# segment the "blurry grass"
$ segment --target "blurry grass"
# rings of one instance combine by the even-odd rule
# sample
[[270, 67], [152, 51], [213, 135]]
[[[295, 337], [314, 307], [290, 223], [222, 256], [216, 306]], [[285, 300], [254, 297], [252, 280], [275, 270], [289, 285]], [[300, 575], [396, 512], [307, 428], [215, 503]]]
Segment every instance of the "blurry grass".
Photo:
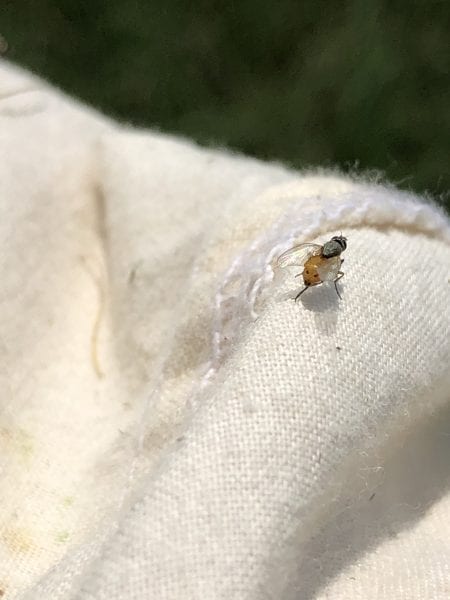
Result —
[[450, 29], [450, 7], [447, 1], [354, 0], [343, 3], [334, 0], [276, 1], [254, 0], [209, 1], [161, 0], [139, 1], [75, 0], [2, 0], [0, 7], [0, 31], [9, 44], [8, 58], [33, 69], [64, 89], [112, 115], [126, 121], [187, 135], [207, 144], [226, 145], [263, 158], [281, 160], [300, 168], [318, 165], [381, 170], [387, 178], [405, 188], [430, 192], [450, 207], [447, 193], [450, 181], [447, 165], [450, 133], [448, 33]]

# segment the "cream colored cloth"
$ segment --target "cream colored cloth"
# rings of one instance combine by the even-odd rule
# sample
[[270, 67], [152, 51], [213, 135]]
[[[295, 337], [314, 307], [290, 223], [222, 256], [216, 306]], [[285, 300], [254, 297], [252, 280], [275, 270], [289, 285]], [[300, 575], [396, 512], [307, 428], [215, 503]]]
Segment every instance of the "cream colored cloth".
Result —
[[[225, 152], [201, 149], [187, 141], [120, 126], [71, 101], [32, 76], [2, 62], [0, 69], [1, 334], [0, 477], [0, 595], [9, 600], [220, 600], [381, 600], [441, 600], [450, 598], [450, 225], [445, 215], [422, 199], [373, 182], [357, 181], [331, 173], [299, 173]], [[295, 271], [273, 272], [275, 257], [296, 242], [326, 240], [341, 231], [348, 237], [340, 302], [331, 285], [308, 290], [296, 305], [291, 298], [300, 284]]]

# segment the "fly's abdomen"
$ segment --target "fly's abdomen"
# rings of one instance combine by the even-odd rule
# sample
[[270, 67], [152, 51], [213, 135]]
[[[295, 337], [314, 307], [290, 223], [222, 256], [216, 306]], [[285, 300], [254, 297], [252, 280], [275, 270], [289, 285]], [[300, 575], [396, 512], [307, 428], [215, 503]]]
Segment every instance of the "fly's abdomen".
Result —
[[321, 282], [321, 278], [319, 272], [319, 267], [321, 260], [319, 256], [312, 256], [305, 264], [303, 274], [303, 279], [306, 286], [314, 285]]

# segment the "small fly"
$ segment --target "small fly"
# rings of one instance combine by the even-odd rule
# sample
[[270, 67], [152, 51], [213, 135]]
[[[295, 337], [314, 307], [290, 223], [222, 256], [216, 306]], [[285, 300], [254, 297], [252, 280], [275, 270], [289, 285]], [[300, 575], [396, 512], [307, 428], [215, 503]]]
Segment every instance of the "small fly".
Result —
[[336, 282], [345, 275], [340, 269], [344, 259], [341, 258], [341, 253], [347, 248], [347, 240], [344, 236], [340, 235], [332, 237], [329, 241], [322, 245], [310, 243], [306, 243], [298, 245], [288, 250], [279, 256], [277, 263], [278, 267], [300, 266], [304, 267], [303, 271], [295, 276], [303, 276], [303, 279], [305, 287], [295, 296], [295, 302], [309, 288], [330, 281], [334, 282], [337, 295], [341, 300], [341, 296]]

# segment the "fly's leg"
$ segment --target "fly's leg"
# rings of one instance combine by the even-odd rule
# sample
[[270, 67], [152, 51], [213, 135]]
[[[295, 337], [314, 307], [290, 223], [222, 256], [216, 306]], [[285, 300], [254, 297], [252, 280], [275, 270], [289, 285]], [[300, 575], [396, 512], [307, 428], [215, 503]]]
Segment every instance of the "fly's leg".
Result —
[[[302, 289], [302, 291], [297, 294], [294, 299], [294, 302], [298, 302], [297, 301], [303, 293], [304, 291], [305, 293], [309, 286], [309, 284]], [[301, 273], [296, 273], [298, 274], [294, 277], [301, 277], [303, 274], [303, 270]]]
[[320, 281], [317, 281], [319, 282], [308, 284], [310, 285], [306, 285], [306, 287], [298, 293], [294, 300], [297, 301], [297, 300], [303, 293], [305, 291], [309, 288], [312, 287], [319, 285], [320, 285], [324, 282]]
[[339, 271], [337, 276], [334, 281], [335, 289], [337, 294], [340, 299], [342, 299], [342, 297], [338, 289], [337, 285], [337, 281], [339, 281], [344, 275], [345, 274], [341, 271]]
[[[309, 286], [304, 286], [306, 287], [302, 290], [295, 296], [294, 300], [296, 303], [298, 299], [303, 293], [303, 292], [307, 290]], [[299, 277], [303, 275], [303, 271], [295, 275], [295, 278]]]
[[294, 301], [297, 302], [298, 298], [311, 286], [307, 286], [302, 290], [295, 296]]

